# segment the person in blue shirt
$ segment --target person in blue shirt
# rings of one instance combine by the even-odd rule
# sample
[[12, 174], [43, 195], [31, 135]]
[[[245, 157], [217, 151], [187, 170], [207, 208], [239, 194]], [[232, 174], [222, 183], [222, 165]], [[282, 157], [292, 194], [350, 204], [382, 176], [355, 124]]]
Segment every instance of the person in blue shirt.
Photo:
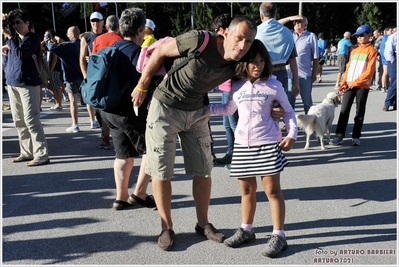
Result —
[[318, 82], [319, 84], [322, 80], [323, 65], [324, 65], [327, 59], [326, 60], [327, 51], [328, 53], [327, 45], [327, 41], [322, 38], [324, 38], [324, 34], [323, 33], [319, 33], [318, 36], [318, 42], [319, 56], [319, 60], [318, 73], [317, 71], [318, 77]]
[[38, 70], [35, 64], [34, 57], [39, 58], [41, 53], [41, 46], [40, 38], [37, 34], [30, 31], [32, 23], [30, 18], [26, 11], [20, 9], [16, 9], [7, 14], [2, 14], [3, 26], [5, 20], [9, 24], [3, 28], [2, 34], [7, 38], [6, 45], [2, 47], [2, 53], [7, 55], [8, 59], [5, 71], [6, 82], [9, 96], [12, 116], [15, 126], [18, 132], [20, 151], [20, 155], [12, 160], [14, 163], [26, 161], [28, 166], [36, 166], [50, 163], [48, 152], [47, 143], [43, 127], [40, 120], [40, 103], [41, 99], [40, 88], [41, 81]]
[[63, 78], [65, 85], [65, 89], [69, 96], [70, 102], [70, 112], [72, 120], [72, 125], [65, 130], [68, 132], [75, 133], [80, 131], [78, 123], [78, 108], [77, 104], [78, 100], [78, 96], [77, 94], [82, 81], [83, 77], [79, 64], [80, 42], [79, 36], [80, 32], [79, 28], [75, 26], [68, 27], [67, 36], [70, 40], [69, 42], [57, 43], [57, 41], [53, 36], [51, 39], [45, 38], [46, 45], [49, 51], [53, 53], [58, 56], [61, 60], [62, 65], [63, 69]]
[[333, 88], [338, 89], [339, 85], [343, 75], [345, 73], [347, 62], [348, 64], [349, 58], [350, 48], [354, 46], [353, 45], [350, 40], [352, 34], [348, 31], [344, 33], [344, 38], [342, 39], [338, 42], [337, 53], [338, 74], [335, 87]]
[[397, 64], [396, 60], [397, 46], [397, 34], [395, 30], [388, 38], [385, 45], [384, 54], [385, 59], [388, 64], [388, 71], [390, 79], [390, 84], [388, 88], [386, 98], [384, 102], [383, 111], [388, 111], [390, 106], [393, 106], [393, 110], [397, 110], [397, 87], [396, 89], [397, 81]]
[[381, 62], [383, 66], [383, 71], [381, 79], [381, 90], [383, 93], [387, 92], [387, 89], [389, 85], [388, 63], [385, 58], [384, 53], [386, 42], [388, 38], [393, 32], [393, 26], [388, 26], [390, 27], [386, 27], [384, 31], [384, 35], [379, 48], [379, 53], [381, 58]]

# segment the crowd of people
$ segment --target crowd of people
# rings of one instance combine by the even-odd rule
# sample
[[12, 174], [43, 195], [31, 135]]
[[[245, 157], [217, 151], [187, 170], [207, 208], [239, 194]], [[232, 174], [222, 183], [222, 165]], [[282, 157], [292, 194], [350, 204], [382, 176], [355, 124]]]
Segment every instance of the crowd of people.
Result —
[[[100, 148], [110, 150], [112, 145], [115, 151], [114, 174], [116, 193], [113, 209], [123, 210], [137, 204], [151, 208], [157, 208], [161, 221], [161, 232], [158, 238], [158, 246], [164, 250], [173, 250], [175, 235], [171, 211], [172, 195], [172, 182], [176, 152], [176, 140], [180, 141], [186, 174], [193, 177], [192, 191], [195, 204], [196, 217], [194, 231], [208, 239], [234, 248], [255, 241], [254, 219], [256, 207], [257, 177], [261, 177], [262, 186], [270, 204], [273, 231], [268, 237], [262, 255], [273, 258], [279, 256], [288, 246], [284, 230], [285, 202], [280, 184], [281, 174], [288, 162], [283, 153], [292, 149], [298, 132], [295, 114], [295, 99], [300, 95], [306, 115], [312, 105], [312, 86], [314, 82], [322, 82], [323, 67], [328, 61], [338, 64], [337, 93], [342, 94], [342, 105], [333, 145], [342, 145], [352, 104], [355, 98], [357, 104], [351, 145], [359, 146], [367, 99], [370, 89], [380, 88], [388, 90], [382, 111], [388, 111], [391, 106], [396, 110], [396, 28], [389, 28], [384, 36], [367, 25], [361, 25], [354, 34], [346, 31], [336, 47], [333, 41], [329, 46], [322, 33], [317, 35], [307, 30], [309, 19], [301, 14], [276, 20], [277, 3], [260, 3], [260, 26], [249, 16], [241, 15], [231, 18], [225, 13], [215, 18], [209, 41], [201, 56], [192, 60], [162, 81], [155, 90], [150, 88], [151, 79], [165, 60], [174, 57], [174, 66], [196, 51], [206, 37], [203, 31], [193, 30], [170, 39], [155, 49], [142, 73], [137, 72], [136, 67], [141, 48], [155, 42], [154, 32], [157, 25], [138, 8], [129, 8], [123, 11], [120, 18], [114, 15], [107, 16], [105, 24], [103, 14], [96, 11], [90, 15], [91, 30], [82, 34], [77, 26], [69, 27], [67, 33], [68, 41], [64, 41], [51, 30], [45, 32], [43, 40], [31, 30], [33, 25], [27, 12], [19, 9], [3, 15], [3, 20], [10, 24], [2, 29], [7, 41], [1, 50], [7, 59], [5, 74], [12, 116], [19, 136], [20, 155], [12, 159], [14, 163], [26, 161], [28, 166], [36, 166], [50, 163], [48, 148], [43, 127], [40, 121], [41, 76], [33, 57], [45, 58], [49, 65], [50, 76], [48, 88], [55, 99], [53, 110], [62, 110], [63, 90], [68, 94], [72, 124], [65, 132], [79, 133], [78, 112], [79, 89], [83, 80], [87, 78], [87, 63], [91, 56], [105, 47], [114, 46], [119, 48], [118, 80], [121, 87], [130, 83], [131, 91], [126, 89], [117, 108], [99, 111], [87, 104], [91, 129], [102, 128]], [[241, 203], [242, 213], [241, 224], [233, 236], [228, 238], [211, 223], [208, 217], [212, 183], [211, 174], [214, 163], [225, 165], [230, 171], [230, 177], [237, 179], [242, 193]], [[209, 121], [211, 115], [223, 115], [227, 144], [226, 154], [221, 160], [213, 157], [213, 143]], [[136, 157], [142, 156], [142, 160], [134, 192], [129, 195], [129, 181]], [[221, 104], [207, 103], [207, 93], [217, 87], [223, 91]], [[146, 194], [151, 180], [153, 196]], [[352, 45], [351, 36], [355, 36], [358, 42]], [[279, 123], [283, 117], [284, 126], [280, 130]], [[291, 22], [293, 30], [283, 25]], [[283, 138], [282, 130], [287, 132]]]

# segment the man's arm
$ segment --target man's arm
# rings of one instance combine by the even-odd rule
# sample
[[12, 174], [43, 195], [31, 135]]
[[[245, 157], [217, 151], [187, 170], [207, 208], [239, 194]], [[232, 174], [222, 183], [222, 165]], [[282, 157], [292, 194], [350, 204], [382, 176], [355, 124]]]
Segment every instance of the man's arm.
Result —
[[299, 79], [298, 72], [298, 68], [296, 60], [296, 58], [289, 58], [289, 63], [293, 78], [292, 91], [293, 96], [296, 97], [298, 96], [300, 92]]
[[86, 58], [87, 54], [88, 45], [84, 37], [82, 36], [80, 44], [80, 48], [79, 63], [81, 71], [83, 75], [83, 78], [86, 79], [87, 73], [87, 62]]
[[145, 67], [143, 71], [140, 79], [137, 85], [131, 94], [134, 105], [138, 107], [141, 105], [146, 95], [149, 86], [151, 82], [152, 77], [163, 63], [166, 57], [179, 57], [180, 55], [177, 46], [176, 40], [177, 39], [173, 38], [156, 48], [152, 54]]
[[289, 22], [292, 21], [298, 20], [302, 20], [303, 18], [303, 16], [301, 15], [293, 15], [295, 16], [291, 16], [283, 18], [282, 17], [279, 21], [278, 19], [278, 22], [284, 25]]

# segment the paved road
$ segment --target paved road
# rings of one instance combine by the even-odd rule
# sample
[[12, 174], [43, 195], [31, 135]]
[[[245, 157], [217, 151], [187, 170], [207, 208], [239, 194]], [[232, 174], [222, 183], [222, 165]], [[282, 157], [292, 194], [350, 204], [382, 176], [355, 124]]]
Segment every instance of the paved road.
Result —
[[[110, 208], [115, 197], [115, 188], [112, 169], [114, 152], [97, 149], [99, 130], [91, 130], [87, 113], [84, 107], [79, 107], [79, 118], [82, 131], [75, 134], [65, 133], [70, 124], [68, 104], [62, 112], [49, 111], [50, 103], [43, 103], [42, 120], [50, 149], [51, 164], [37, 167], [27, 167], [22, 163], [11, 163], [11, 158], [19, 153], [18, 140], [9, 111], [3, 111], [2, 138], [2, 163], [3, 193], [2, 206], [3, 244], [2, 263], [9, 265], [196, 265], [376, 265], [397, 265], [397, 112], [381, 112], [385, 95], [379, 91], [372, 91], [369, 96], [360, 147], [351, 147], [350, 136], [353, 124], [353, 108], [344, 145], [321, 151], [314, 137], [309, 151], [302, 150], [305, 144], [305, 133], [300, 133], [294, 148], [286, 154], [291, 164], [282, 173], [282, 184], [287, 211], [285, 228], [289, 247], [278, 259], [270, 259], [261, 255], [266, 236], [272, 229], [268, 202], [260, 185], [257, 192], [258, 205], [254, 223], [257, 239], [255, 243], [235, 249], [202, 238], [194, 233], [195, 213], [191, 190], [192, 179], [184, 174], [180, 149], [176, 160], [173, 190], [172, 213], [176, 235], [175, 251], [168, 252], [161, 251], [156, 244], [161, 227], [157, 211], [145, 208], [116, 211]], [[213, 171], [212, 199], [209, 214], [210, 221], [229, 237], [241, 223], [239, 183], [229, 177], [228, 169], [216, 165]], [[337, 67], [326, 67], [323, 82], [314, 85], [313, 94], [314, 102], [319, 104], [328, 92], [333, 91]], [[212, 117], [211, 123], [217, 156], [223, 157], [226, 143], [221, 117]], [[130, 183], [134, 186], [140, 162], [137, 158]], [[220, 102], [220, 91], [210, 93], [211, 101]], [[334, 122], [333, 131], [337, 122], [339, 111], [338, 106]], [[299, 102], [297, 112], [302, 114], [303, 108]]]

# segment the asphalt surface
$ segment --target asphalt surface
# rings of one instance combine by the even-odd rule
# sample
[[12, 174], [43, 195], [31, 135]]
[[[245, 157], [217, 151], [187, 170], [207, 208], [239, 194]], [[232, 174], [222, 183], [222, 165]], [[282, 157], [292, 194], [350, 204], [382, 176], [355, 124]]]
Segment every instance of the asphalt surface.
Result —
[[[305, 152], [305, 132], [300, 132], [294, 148], [285, 154], [290, 163], [281, 174], [281, 183], [286, 203], [285, 230], [289, 247], [279, 258], [271, 259], [260, 255], [267, 236], [272, 231], [269, 204], [258, 179], [257, 208], [254, 224], [257, 242], [234, 249], [205, 239], [194, 232], [195, 222], [195, 208], [192, 196], [192, 178], [185, 175], [180, 148], [176, 159], [173, 192], [172, 213], [176, 235], [174, 251], [164, 252], [157, 245], [157, 238], [161, 230], [160, 219], [156, 210], [141, 207], [120, 211], [111, 208], [115, 195], [113, 169], [114, 151], [98, 149], [100, 129], [91, 129], [88, 115], [85, 107], [79, 107], [80, 133], [68, 133], [64, 130], [70, 126], [69, 103], [64, 103], [64, 111], [50, 111], [51, 103], [43, 102], [42, 121], [48, 142], [51, 164], [29, 168], [23, 163], [12, 163], [11, 158], [19, 154], [18, 137], [12, 122], [10, 111], [2, 111], [2, 227], [2, 265], [278, 265], [394, 265], [398, 264], [397, 235], [397, 111], [382, 112], [385, 94], [380, 91], [372, 91], [369, 95], [360, 147], [350, 146], [355, 104], [352, 109], [344, 145], [335, 147], [327, 144], [327, 150], [321, 151], [315, 136], [311, 140], [310, 149]], [[212, 175], [213, 181], [209, 220], [227, 236], [231, 236], [241, 223], [240, 190], [236, 180], [229, 178], [229, 171], [222, 166], [215, 166]], [[315, 104], [320, 103], [326, 94], [333, 90], [338, 67], [325, 67], [322, 83], [315, 83], [313, 87], [313, 99]], [[211, 121], [215, 152], [220, 157], [224, 156], [226, 144], [222, 117], [214, 116]], [[137, 158], [130, 181], [130, 188], [134, 187], [141, 159]], [[221, 93], [216, 91], [209, 94], [211, 102], [220, 102]], [[297, 113], [303, 113], [301, 100], [297, 99]], [[340, 107], [335, 112], [333, 132], [337, 123]], [[8, 104], [6, 93], [2, 102]], [[152, 192], [149, 184], [148, 193]]]

